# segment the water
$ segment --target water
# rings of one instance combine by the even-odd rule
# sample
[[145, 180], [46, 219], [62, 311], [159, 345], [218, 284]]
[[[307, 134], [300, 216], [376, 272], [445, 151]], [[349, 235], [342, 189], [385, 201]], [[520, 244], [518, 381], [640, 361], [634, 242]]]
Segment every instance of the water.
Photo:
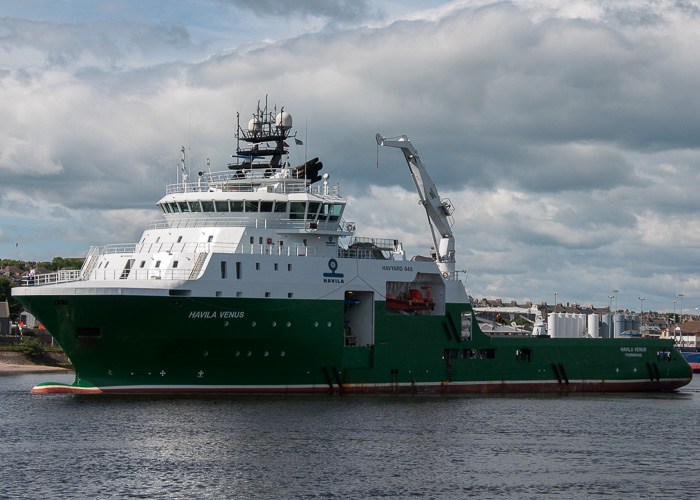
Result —
[[695, 442], [697, 423], [700, 416], [700, 379], [674, 394], [603, 395], [434, 396], [365, 397], [113, 396], [34, 395], [27, 392], [36, 383], [48, 380], [70, 382], [73, 376], [43, 375], [0, 377], [0, 498], [150, 498], [161, 499], [220, 498], [424, 498], [449, 499], [470, 497], [527, 499], [558, 498], [697, 498], [696, 469], [700, 463], [700, 448]]

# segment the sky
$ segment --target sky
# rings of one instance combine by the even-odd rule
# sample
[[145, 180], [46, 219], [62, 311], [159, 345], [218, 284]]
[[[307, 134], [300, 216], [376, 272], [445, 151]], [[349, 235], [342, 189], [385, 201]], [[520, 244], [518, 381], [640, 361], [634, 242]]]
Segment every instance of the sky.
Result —
[[263, 99], [289, 112], [304, 146], [290, 151], [292, 164], [317, 155], [349, 204], [344, 219], [356, 222], [358, 236], [401, 239], [409, 255], [429, 254], [430, 230], [400, 151], [377, 147], [374, 136], [408, 135], [441, 193], [453, 203], [458, 268], [471, 296], [509, 301], [557, 302], [670, 312], [700, 308], [700, 67], [700, 0], [602, 2], [590, 0], [439, 1], [355, 0], [222, 0], [182, 1], [0, 0], [0, 258], [30, 260], [83, 256], [91, 246], [138, 241], [146, 223], [161, 216], [155, 206], [175, 177], [182, 145], [193, 171], [211, 161], [212, 170], [223, 170], [235, 149], [236, 113], [246, 120]]

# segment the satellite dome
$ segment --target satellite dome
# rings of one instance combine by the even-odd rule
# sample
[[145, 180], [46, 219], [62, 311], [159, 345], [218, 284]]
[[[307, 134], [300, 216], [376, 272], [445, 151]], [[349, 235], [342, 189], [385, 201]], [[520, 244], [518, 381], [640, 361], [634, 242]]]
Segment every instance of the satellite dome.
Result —
[[259, 118], [253, 117], [248, 123], [248, 132], [253, 133], [260, 132], [261, 130], [261, 125], [258, 119]]
[[285, 111], [283, 111], [277, 115], [275, 123], [277, 127], [286, 130], [290, 129], [292, 126], [292, 118], [290, 114]]

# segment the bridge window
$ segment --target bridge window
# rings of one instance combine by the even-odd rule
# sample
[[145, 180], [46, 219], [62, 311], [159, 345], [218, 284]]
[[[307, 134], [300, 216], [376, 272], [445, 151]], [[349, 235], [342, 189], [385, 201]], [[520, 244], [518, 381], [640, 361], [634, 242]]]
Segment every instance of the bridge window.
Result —
[[173, 214], [174, 213], [179, 213], [180, 211], [176, 203], [171, 203], [170, 206]]
[[307, 219], [313, 219], [317, 216], [316, 215], [319, 210], [321, 203], [317, 202], [309, 202], [308, 206]]
[[260, 212], [272, 212], [273, 206], [273, 202], [271, 201], [261, 201], [260, 204]]
[[275, 204], [274, 209], [275, 213], [286, 213], [287, 211], [287, 202], [283, 202], [277, 201], [279, 202], [275, 202]]
[[290, 202], [290, 219], [304, 219], [305, 215], [306, 207], [306, 202]]
[[245, 204], [245, 212], [258, 212], [259, 210], [258, 205], [259, 207], [259, 202], [257, 201], [246, 201]]
[[232, 212], [243, 212], [243, 201], [238, 200], [240, 201], [231, 201], [230, 203]]
[[182, 213], [189, 213], [190, 211], [189, 207], [187, 203], [188, 202], [178, 202], [179, 207]]
[[329, 219], [329, 221], [337, 221], [342, 213], [343, 209], [343, 205], [341, 204], [334, 204], [332, 207]]
[[190, 201], [189, 203], [191, 212], [199, 212], [203, 211], [201, 209], [200, 202], [198, 201]]
[[219, 212], [229, 212], [228, 201], [224, 201], [217, 200], [215, 203], [216, 211]]

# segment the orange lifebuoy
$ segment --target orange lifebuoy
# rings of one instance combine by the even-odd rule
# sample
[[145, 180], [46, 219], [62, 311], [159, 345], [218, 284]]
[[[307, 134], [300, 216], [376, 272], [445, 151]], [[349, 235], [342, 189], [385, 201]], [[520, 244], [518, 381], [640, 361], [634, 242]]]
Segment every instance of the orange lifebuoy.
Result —
[[267, 244], [270, 245], [271, 245], [273, 241], [272, 238], [267, 238]]

